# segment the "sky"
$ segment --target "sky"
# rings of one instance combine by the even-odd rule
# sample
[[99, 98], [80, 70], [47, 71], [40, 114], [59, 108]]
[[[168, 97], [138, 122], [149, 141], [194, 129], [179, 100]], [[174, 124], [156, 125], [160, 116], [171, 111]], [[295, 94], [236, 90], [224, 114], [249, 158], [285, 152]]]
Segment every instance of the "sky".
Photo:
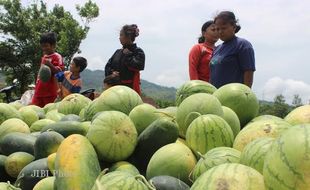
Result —
[[[211, 1], [203, 0], [93, 0], [100, 7], [100, 16], [90, 24], [90, 30], [86, 38], [81, 44], [82, 55], [88, 59], [89, 64], [88, 68], [92, 70], [99, 69], [103, 70], [106, 63], [116, 49], [120, 48], [119, 37], [119, 31], [124, 24], [137, 24], [140, 30], [140, 35], [136, 39], [136, 44], [146, 52], [146, 63], [145, 70], [141, 72], [141, 78], [160, 85], [178, 87], [189, 80], [188, 67], [188, 53], [192, 46], [197, 42], [202, 24], [206, 21], [212, 19], [219, 12], [225, 10], [233, 11], [239, 20], [242, 29], [236, 35], [251, 42], [255, 50], [256, 68], [254, 79], [253, 90], [259, 99], [272, 100], [278, 94], [283, 94], [286, 98], [287, 102], [291, 103], [294, 94], [299, 94], [305, 104], [310, 101], [310, 63], [308, 57], [310, 53], [310, 1], [306, 0], [293, 1], [289, 0], [271, 0], [267, 1], [255, 0], [215, 0]], [[76, 15], [75, 4], [84, 4], [86, 0], [67, 1], [63, 0], [47, 0], [48, 7], [52, 8], [56, 3], [62, 5], [79, 19]], [[31, 0], [23, 0], [25, 4]]]

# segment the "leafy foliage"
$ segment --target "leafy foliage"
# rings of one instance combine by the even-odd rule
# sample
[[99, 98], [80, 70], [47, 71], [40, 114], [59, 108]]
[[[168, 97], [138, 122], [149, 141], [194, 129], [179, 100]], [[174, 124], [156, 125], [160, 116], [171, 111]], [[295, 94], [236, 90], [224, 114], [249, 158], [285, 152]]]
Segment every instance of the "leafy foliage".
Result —
[[63, 56], [65, 65], [68, 66], [74, 54], [80, 52], [79, 47], [83, 39], [85, 39], [89, 30], [88, 24], [99, 15], [99, 9], [97, 5], [89, 0], [84, 6], [77, 6], [77, 10], [83, 22], [85, 23], [81, 24], [76, 20], [75, 20], [70, 12], [64, 10], [63, 6], [56, 5], [49, 11], [44, 1], [33, 1], [33, 3], [27, 7], [23, 7], [20, 0], [0, 0], [0, 29], [3, 40], [0, 41], [0, 68], [7, 76], [6, 80], [10, 83], [15, 77], [20, 82], [21, 92], [24, 92], [29, 84], [33, 83], [37, 75], [40, 65], [40, 58], [42, 57], [42, 53], [40, 49], [39, 39], [41, 34], [48, 31], [53, 31], [58, 35], [57, 40], [57, 51]]
[[300, 106], [302, 105], [302, 101], [299, 95], [294, 95], [294, 98], [292, 102], [292, 105], [287, 104], [283, 95], [279, 94], [274, 98], [274, 102], [270, 102], [262, 101], [260, 103], [260, 107], [259, 114], [262, 115], [267, 114], [277, 116], [283, 118], [291, 111], [295, 108]]

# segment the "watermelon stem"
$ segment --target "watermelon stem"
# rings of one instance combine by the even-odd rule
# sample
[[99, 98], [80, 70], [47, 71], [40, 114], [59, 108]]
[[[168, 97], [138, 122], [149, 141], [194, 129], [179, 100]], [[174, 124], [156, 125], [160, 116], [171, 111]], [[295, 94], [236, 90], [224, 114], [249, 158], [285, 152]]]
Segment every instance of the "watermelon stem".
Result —
[[188, 178], [191, 183], [194, 183], [193, 176], [193, 174], [194, 168], [190, 173], [188, 177]]
[[100, 184], [100, 179], [106, 174], [109, 169], [110, 168], [107, 168], [103, 170], [98, 176], [95, 182], [94, 187], [98, 187], [96, 188], [100, 189], [101, 183]]
[[164, 115], [172, 119], [172, 121], [175, 121], [176, 118], [173, 116], [165, 112], [157, 111], [153, 112], [155, 113], [159, 113]]
[[148, 189], [152, 190], [156, 190], [156, 189], [153, 184], [148, 182], [143, 175], [137, 175], [136, 174], [135, 179], [138, 180], [140, 179], [148, 188]]
[[206, 157], [199, 152], [195, 152], [199, 155], [200, 158], [206, 159]]
[[7, 181], [7, 182], [9, 189], [16, 190], [21, 190], [21, 189], [14, 186], [9, 182], [11, 181]]

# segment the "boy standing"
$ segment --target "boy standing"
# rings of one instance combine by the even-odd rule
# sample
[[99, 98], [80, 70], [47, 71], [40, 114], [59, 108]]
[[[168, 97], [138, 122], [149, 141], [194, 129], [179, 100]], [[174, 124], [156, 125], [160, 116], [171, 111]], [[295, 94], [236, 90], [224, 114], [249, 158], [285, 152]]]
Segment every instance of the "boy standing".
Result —
[[55, 76], [57, 79], [59, 84], [59, 88], [58, 95], [60, 99], [62, 99], [70, 94], [75, 93], [79, 93], [81, 89], [82, 82], [80, 77], [80, 73], [87, 67], [87, 60], [83, 57], [74, 57], [70, 65], [70, 71], [60, 72], [55, 75]]
[[57, 93], [58, 87], [54, 75], [55, 74], [63, 70], [64, 70], [64, 65], [63, 60], [61, 55], [56, 52], [55, 53], [56, 45], [56, 34], [52, 32], [42, 33], [40, 40], [40, 44], [44, 55], [43, 56], [41, 60], [41, 64], [44, 64], [50, 68], [52, 75], [49, 81], [45, 82], [41, 81], [38, 76], [37, 78], [34, 95], [31, 104], [36, 105], [40, 107], [44, 107], [46, 104], [54, 102], [57, 97]]

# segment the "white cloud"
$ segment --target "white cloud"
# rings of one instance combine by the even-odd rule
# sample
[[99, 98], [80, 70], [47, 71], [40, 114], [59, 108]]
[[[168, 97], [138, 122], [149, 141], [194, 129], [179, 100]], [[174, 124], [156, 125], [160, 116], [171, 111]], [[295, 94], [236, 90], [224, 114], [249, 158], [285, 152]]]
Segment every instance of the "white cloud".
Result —
[[179, 86], [183, 84], [188, 78], [187, 73], [183, 73], [179, 71], [175, 70], [166, 70], [160, 73], [160, 74], [156, 76], [155, 81], [156, 83], [161, 84], [165, 84], [165, 86]]
[[265, 100], [273, 100], [273, 98], [277, 95], [281, 94], [286, 97], [286, 101], [287, 103], [291, 103], [293, 98], [295, 94], [297, 94], [302, 98], [303, 102], [304, 103], [308, 103], [310, 99], [310, 84], [308, 84], [302, 81], [291, 79], [284, 79], [280, 77], [273, 77], [267, 81], [263, 88], [264, 96]]
[[88, 58], [88, 64], [87, 68], [93, 70], [103, 70], [104, 67], [106, 63], [100, 56], [95, 56], [97, 57]]

